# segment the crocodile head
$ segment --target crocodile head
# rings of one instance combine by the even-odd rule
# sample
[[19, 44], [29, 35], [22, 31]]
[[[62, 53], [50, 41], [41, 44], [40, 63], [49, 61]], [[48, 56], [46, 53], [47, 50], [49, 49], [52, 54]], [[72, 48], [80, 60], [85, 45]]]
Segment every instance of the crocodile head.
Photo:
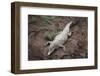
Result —
[[52, 55], [51, 54], [55, 49], [55, 48], [54, 44], [51, 44], [48, 48], [48, 55]]

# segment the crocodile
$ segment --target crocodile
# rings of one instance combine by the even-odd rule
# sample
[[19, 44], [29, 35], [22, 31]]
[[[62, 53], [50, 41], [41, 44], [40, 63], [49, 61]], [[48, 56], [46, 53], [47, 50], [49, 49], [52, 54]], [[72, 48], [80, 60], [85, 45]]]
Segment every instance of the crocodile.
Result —
[[58, 35], [56, 35], [53, 41], [49, 41], [45, 44], [49, 44], [48, 51], [48, 55], [52, 55], [50, 54], [56, 49], [60, 48], [60, 46], [63, 50], [64, 52], [66, 50], [64, 44], [67, 40], [69, 35], [70, 37], [72, 34], [72, 32], [70, 30], [70, 26], [72, 25], [72, 21], [70, 21], [70, 22], [66, 24], [65, 28], [60, 32], [59, 31]]

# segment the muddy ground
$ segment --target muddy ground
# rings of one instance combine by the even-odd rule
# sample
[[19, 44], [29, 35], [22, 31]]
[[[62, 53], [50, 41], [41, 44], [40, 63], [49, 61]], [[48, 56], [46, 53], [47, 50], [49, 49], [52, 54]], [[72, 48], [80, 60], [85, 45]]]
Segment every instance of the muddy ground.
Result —
[[[38, 60], [55, 59], [72, 59], [83, 58], [87, 58], [88, 56], [88, 49], [87, 45], [88, 45], [87, 41], [88, 35], [87, 36], [88, 27], [87, 20], [89, 20], [85, 17], [75, 17], [59, 16], [45, 16], [33, 15], [29, 15], [28, 18], [28, 60]], [[66, 51], [64, 52], [62, 48], [57, 49], [49, 56], [47, 55], [48, 49], [49, 46], [45, 46], [46, 42], [48, 41], [52, 41], [56, 35], [56, 33], [57, 33], [63, 30], [67, 23], [71, 21], [73, 21], [73, 25], [72, 23], [70, 30], [72, 32], [72, 36], [68, 37], [68, 39], [65, 43], [64, 46], [66, 47]]]

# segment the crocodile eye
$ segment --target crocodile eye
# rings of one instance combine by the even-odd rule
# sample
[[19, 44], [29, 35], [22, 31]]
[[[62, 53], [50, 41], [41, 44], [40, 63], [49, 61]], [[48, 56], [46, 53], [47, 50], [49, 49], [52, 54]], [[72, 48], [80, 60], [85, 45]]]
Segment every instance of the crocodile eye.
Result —
[[48, 47], [50, 44], [51, 43], [48, 43]]

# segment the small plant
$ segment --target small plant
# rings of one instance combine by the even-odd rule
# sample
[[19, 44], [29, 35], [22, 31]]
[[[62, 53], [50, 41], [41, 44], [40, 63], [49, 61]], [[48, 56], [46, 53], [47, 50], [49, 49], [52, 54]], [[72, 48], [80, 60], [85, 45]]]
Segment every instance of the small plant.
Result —
[[46, 31], [48, 32], [45, 32], [44, 36], [46, 40], [52, 41], [56, 35], [56, 32], [52, 32]]
[[33, 22], [37, 21], [37, 17], [32, 16], [32, 20]]
[[47, 26], [50, 22], [51, 23], [54, 18], [55, 17], [47, 16], [43, 16], [41, 17], [43, 21], [43, 25]]

